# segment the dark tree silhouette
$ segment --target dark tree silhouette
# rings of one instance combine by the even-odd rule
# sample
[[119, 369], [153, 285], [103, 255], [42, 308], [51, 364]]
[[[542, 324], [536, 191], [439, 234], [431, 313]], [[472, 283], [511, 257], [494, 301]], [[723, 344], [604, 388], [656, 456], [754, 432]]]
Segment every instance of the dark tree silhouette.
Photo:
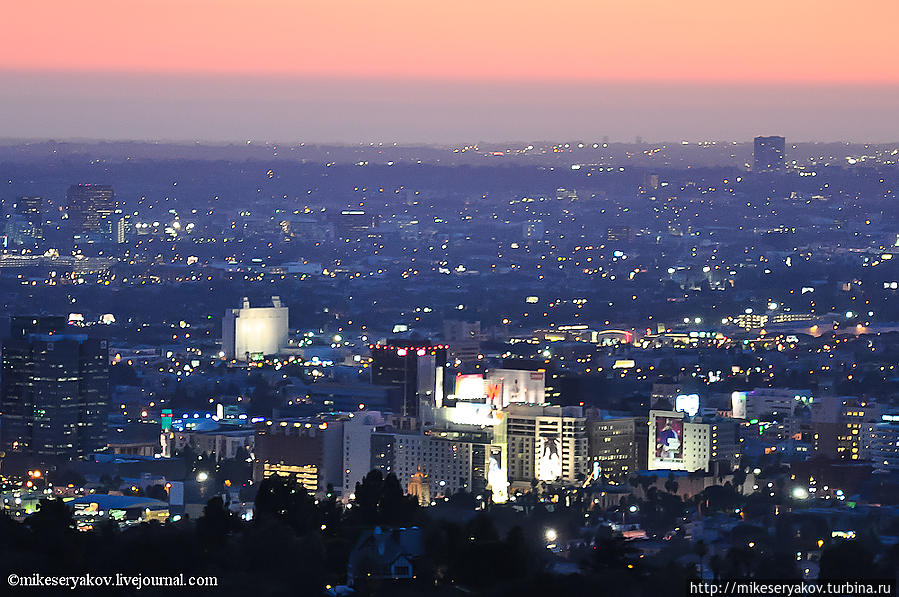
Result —
[[361, 483], [356, 483], [355, 500], [355, 505], [351, 511], [351, 516], [356, 523], [368, 525], [384, 524], [397, 525], [408, 525], [415, 521], [418, 509], [418, 504], [414, 497], [404, 495], [399, 482], [395, 475], [391, 473], [384, 478], [379, 470], [373, 470], [364, 477]]
[[843, 540], [836, 543], [826, 548], [821, 555], [819, 574], [819, 579], [845, 579], [849, 578], [864, 579], [877, 578], [878, 574], [874, 554], [863, 545], [856, 541], [847, 541]]
[[315, 501], [304, 488], [291, 479], [278, 476], [271, 476], [260, 483], [255, 503], [255, 520], [257, 524], [268, 523], [273, 520], [288, 524], [299, 536], [320, 528], [321, 522], [321, 514], [316, 506]]

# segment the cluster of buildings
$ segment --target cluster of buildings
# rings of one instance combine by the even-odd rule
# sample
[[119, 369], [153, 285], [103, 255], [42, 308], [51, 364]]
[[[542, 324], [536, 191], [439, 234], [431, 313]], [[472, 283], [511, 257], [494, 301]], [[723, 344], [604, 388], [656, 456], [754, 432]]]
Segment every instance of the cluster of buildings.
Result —
[[[518, 368], [491, 367], [464, 374], [452, 363], [453, 346], [401, 336], [369, 344], [365, 354], [347, 358], [351, 368], [367, 377], [343, 384], [324, 379], [289, 385], [270, 417], [249, 417], [242, 405], [220, 403], [210, 412], [178, 413], [163, 405], [149, 406], [138, 417], [143, 429], [156, 429], [139, 440], [119, 439], [111, 429], [124, 424], [110, 407], [109, 350], [106, 341], [91, 338], [63, 317], [14, 317], [3, 345], [0, 402], [3, 453], [54, 459], [89, 459], [104, 455], [158, 461], [182, 454], [186, 447], [219, 461], [240, 458], [252, 462], [254, 482], [276, 475], [292, 478], [312, 493], [336, 492], [349, 501], [362, 478], [372, 470], [395, 474], [404, 489], [423, 504], [464, 491], [499, 504], [521, 494], [555, 485], [584, 486], [594, 482], [621, 484], [646, 471], [677, 471], [721, 476], [733, 472], [743, 457], [775, 456], [786, 462], [803, 462], [815, 456], [871, 464], [876, 470], [899, 471], [899, 413], [869, 400], [799, 389], [763, 388], [727, 394], [686, 393], [681, 383], [655, 383], [649, 406], [620, 410], [552, 404], [547, 397], [547, 371], [542, 367]], [[303, 352], [288, 345], [288, 309], [274, 296], [272, 306], [250, 307], [248, 300], [225, 313], [219, 363], [228, 368], [260, 367], [286, 352]]]
[[899, 261], [894, 217], [874, 200], [892, 200], [896, 153], [890, 148], [869, 148], [876, 156], [844, 156], [866, 148], [789, 147], [783, 137], [761, 137], [721, 152], [740, 156], [740, 167], [681, 168], [653, 161], [656, 150], [639, 149], [641, 167], [612, 165], [612, 148], [553, 148], [579, 162], [540, 172], [553, 182], [501, 193], [507, 172], [484, 168], [484, 179], [455, 176], [438, 184], [399, 163], [383, 166], [383, 184], [372, 185], [368, 163], [334, 165], [300, 175], [277, 163], [257, 168], [261, 177], [196, 165], [204, 184], [183, 193], [162, 168], [144, 195], [122, 185], [73, 184], [59, 201], [30, 192], [0, 199], [0, 283], [7, 292], [10, 312], [26, 313], [44, 304], [76, 311], [65, 317], [13, 317], [3, 341], [0, 380], [0, 472], [11, 472], [14, 457], [99, 464], [141, 488], [139, 468], [163, 485], [187, 481], [205, 499], [212, 485], [195, 471], [159, 470], [191, 451], [213, 462], [249, 461], [252, 483], [273, 475], [291, 476], [313, 493], [336, 492], [349, 501], [357, 484], [371, 469], [393, 474], [424, 505], [461, 491], [498, 502], [555, 485], [581, 486], [599, 481], [624, 486], [635, 474], [717, 476], [758, 459], [802, 464], [819, 456], [884, 473], [899, 472], [899, 414], [890, 399], [897, 383], [892, 349]]

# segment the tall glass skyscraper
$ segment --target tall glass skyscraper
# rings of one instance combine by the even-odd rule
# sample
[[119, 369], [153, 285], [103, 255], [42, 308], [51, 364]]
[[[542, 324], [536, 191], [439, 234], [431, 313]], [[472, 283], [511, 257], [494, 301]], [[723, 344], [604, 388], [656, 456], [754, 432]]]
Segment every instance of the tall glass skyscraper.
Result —
[[108, 342], [68, 331], [65, 319], [57, 317], [12, 317], [11, 338], [3, 342], [0, 402], [3, 413], [2, 443], [4, 450], [35, 455], [75, 458], [82, 457], [105, 446], [109, 388]]

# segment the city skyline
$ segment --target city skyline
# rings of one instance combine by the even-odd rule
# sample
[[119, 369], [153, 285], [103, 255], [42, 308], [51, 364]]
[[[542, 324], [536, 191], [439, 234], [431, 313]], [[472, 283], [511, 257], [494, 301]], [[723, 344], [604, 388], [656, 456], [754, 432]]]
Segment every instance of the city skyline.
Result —
[[899, 555], [899, 72], [893, 67], [895, 1], [717, 3], [710, 0], [434, 2], [318, 0], [49, 0], [6, 7], [0, 50], [0, 546], [7, 586], [108, 594], [338, 597], [614, 595], [869, 595], [896, 594]]

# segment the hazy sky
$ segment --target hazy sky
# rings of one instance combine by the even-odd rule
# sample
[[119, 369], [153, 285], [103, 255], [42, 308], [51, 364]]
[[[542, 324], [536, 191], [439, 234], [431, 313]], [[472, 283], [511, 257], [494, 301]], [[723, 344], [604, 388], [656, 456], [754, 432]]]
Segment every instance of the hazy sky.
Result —
[[405, 141], [521, 140], [573, 138], [726, 139], [781, 132], [794, 139], [899, 140], [899, 77], [892, 40], [899, 9], [896, 0], [756, 0], [752, 3], [703, 0], [515, 0], [378, 0], [129, 0], [46, 0], [6, 5], [0, 31], [0, 132], [1, 136], [199, 139], [256, 139], [324, 141], [398, 140]]

